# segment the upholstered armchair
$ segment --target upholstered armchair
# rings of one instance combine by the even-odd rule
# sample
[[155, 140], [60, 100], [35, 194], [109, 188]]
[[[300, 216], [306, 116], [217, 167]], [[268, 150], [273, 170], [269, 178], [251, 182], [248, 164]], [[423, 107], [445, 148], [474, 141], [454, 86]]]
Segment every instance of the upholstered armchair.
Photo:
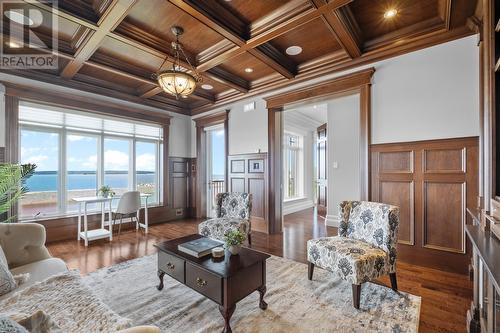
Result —
[[251, 204], [252, 194], [244, 193], [219, 193], [216, 197], [216, 201], [215, 218], [203, 222], [199, 224], [199, 234], [214, 239], [224, 241], [224, 236], [228, 231], [238, 229], [246, 234], [249, 245], [251, 245], [251, 226], [250, 222]]
[[362, 201], [344, 201], [339, 204], [339, 216], [340, 220], [338, 236], [314, 239], [307, 242], [307, 256], [309, 264], [308, 275], [309, 280], [312, 279], [315, 266], [325, 269], [348, 281], [352, 284], [353, 304], [355, 308], [359, 309], [362, 284], [386, 274], [390, 276], [392, 290], [397, 291], [396, 266], [396, 251], [399, 221], [399, 208], [391, 205]]

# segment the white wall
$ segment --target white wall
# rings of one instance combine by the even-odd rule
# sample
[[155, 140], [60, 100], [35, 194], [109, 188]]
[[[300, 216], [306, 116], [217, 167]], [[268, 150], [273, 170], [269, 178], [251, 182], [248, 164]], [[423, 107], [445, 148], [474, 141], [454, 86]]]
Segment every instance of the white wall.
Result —
[[333, 100], [328, 102], [328, 116], [327, 149], [328, 155], [327, 176], [328, 180], [327, 213], [327, 219], [326, 224], [335, 226], [338, 226], [338, 206], [341, 201], [346, 200], [360, 200], [360, 152], [359, 148], [360, 122], [360, 102], [359, 95], [353, 95]]
[[473, 136], [479, 135], [479, 57], [476, 45], [476, 37], [472, 36], [383, 61], [377, 64], [372, 87], [372, 143], [384, 143]]
[[[267, 135], [268, 127], [267, 125], [268, 121], [267, 109], [265, 107], [265, 101], [261, 98], [256, 98], [238, 103], [231, 106], [229, 116], [229, 155], [251, 153], [256, 153], [260, 150], [262, 152], [268, 152], [268, 147]], [[243, 112], [243, 105], [252, 101], [256, 101], [256, 109], [248, 112]]]
[[192, 123], [193, 123], [190, 117], [182, 116], [174, 116], [171, 120], [170, 126], [169, 145], [169, 155], [175, 157], [192, 157]]

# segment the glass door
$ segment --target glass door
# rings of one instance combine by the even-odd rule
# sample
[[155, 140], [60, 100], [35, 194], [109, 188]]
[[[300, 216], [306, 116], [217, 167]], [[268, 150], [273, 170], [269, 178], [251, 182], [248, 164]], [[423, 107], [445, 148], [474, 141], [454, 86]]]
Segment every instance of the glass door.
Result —
[[225, 134], [223, 125], [211, 127], [206, 129], [207, 157], [207, 217], [215, 217], [216, 195], [225, 191], [225, 165], [226, 161], [225, 142]]

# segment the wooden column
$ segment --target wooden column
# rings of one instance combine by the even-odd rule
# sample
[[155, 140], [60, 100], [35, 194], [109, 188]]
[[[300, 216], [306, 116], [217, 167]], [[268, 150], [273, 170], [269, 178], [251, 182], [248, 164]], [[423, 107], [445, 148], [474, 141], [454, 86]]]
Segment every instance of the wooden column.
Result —
[[19, 163], [19, 100], [16, 96], [5, 95], [5, 123], [6, 129], [5, 138], [6, 146], [5, 157], [5, 161], [9, 163]]
[[163, 173], [163, 207], [169, 207], [170, 197], [171, 193], [170, 192], [170, 176], [169, 149], [169, 145], [170, 139], [169, 135], [170, 133], [169, 129], [170, 125], [169, 119], [163, 126], [163, 160], [162, 162], [163, 166], [163, 170], [159, 171]]
[[282, 232], [282, 181], [281, 177], [282, 173], [282, 161], [281, 146], [283, 126], [282, 125], [282, 115], [283, 107], [277, 107], [268, 109], [268, 164], [269, 186], [268, 209], [268, 229], [270, 234], [274, 234]]

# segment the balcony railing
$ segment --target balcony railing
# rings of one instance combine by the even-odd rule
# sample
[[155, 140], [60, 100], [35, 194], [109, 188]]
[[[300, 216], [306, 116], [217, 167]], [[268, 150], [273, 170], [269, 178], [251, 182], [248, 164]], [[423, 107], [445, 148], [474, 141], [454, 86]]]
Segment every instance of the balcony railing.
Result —
[[223, 180], [214, 180], [209, 183], [209, 184], [211, 196], [212, 207], [212, 211], [216, 210], [215, 209], [216, 201], [217, 194], [225, 192], [225, 181]]

